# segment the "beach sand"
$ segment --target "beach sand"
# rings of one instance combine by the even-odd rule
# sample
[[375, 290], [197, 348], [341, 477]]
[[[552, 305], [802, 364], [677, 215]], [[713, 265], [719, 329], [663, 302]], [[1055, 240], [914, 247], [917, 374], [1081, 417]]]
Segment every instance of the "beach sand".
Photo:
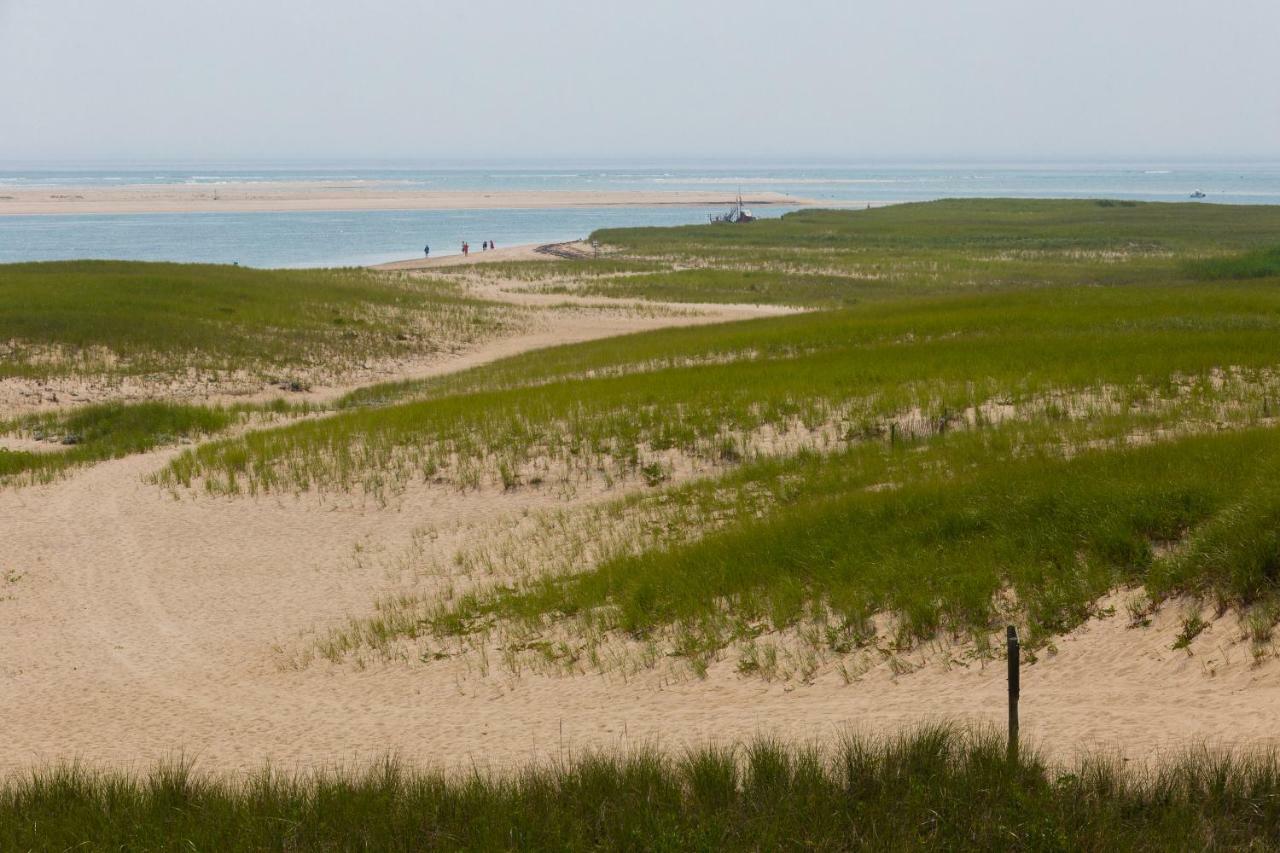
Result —
[[[774, 734], [829, 744], [847, 730], [885, 734], [929, 720], [1001, 725], [1005, 712], [1004, 663], [975, 661], [942, 644], [892, 651], [849, 683], [832, 662], [819, 667], [811, 682], [771, 682], [738, 674], [732, 653], [710, 667], [706, 678], [674, 677], [667, 665], [626, 679], [616, 673], [563, 676], [505, 671], [493, 649], [488, 665], [477, 655], [429, 661], [386, 661], [374, 654], [336, 664], [320, 659], [299, 666], [296, 659], [332, 628], [371, 614], [377, 598], [406, 584], [393, 559], [424, 525], [464, 532], [505, 524], [539, 510], [582, 507], [644, 487], [641, 483], [587, 484], [568, 498], [549, 488], [487, 486], [464, 493], [447, 484], [417, 483], [389, 506], [355, 497], [172, 495], [143, 481], [178, 450], [171, 448], [99, 464], [50, 485], [0, 490], [0, 717], [4, 732], [0, 771], [17, 771], [61, 760], [141, 770], [158, 760], [184, 754], [205, 771], [309, 769], [359, 763], [392, 753], [412, 762], [445, 768], [502, 767], [596, 747], [685, 746]], [[1273, 658], [1256, 667], [1233, 619], [1217, 619], [1188, 652], [1170, 650], [1182, 615], [1177, 604], [1166, 605], [1149, 628], [1129, 628], [1122, 594], [1114, 596], [1114, 614], [1091, 621], [1023, 670], [1022, 731], [1052, 755], [1067, 759], [1079, 748], [1117, 748], [1134, 759], [1203, 740], [1258, 745], [1279, 736], [1280, 667]], [[416, 376], [455, 370], [541, 346], [675, 324], [743, 318], [773, 310], [728, 306], [673, 306], [671, 312], [592, 311], [589, 299], [544, 326], [417, 369]], [[524, 305], [570, 297], [506, 293]]]
[[[0, 188], [0, 215], [65, 214], [96, 214], [398, 210], [531, 209], [626, 206], [725, 206], [735, 201], [736, 194], [719, 191], [463, 191], [407, 189], [386, 185], [286, 182], [231, 183], [214, 186], [180, 184], [126, 185], [115, 187]], [[773, 192], [755, 192], [743, 198], [747, 205], [810, 205], [816, 202]]]
[[[306, 647], [308, 637], [370, 611], [373, 598], [393, 584], [384, 566], [357, 560], [357, 549], [395, 549], [422, 523], [481, 524], [550, 506], [578, 506], [618, 492], [587, 492], [566, 503], [539, 491], [415, 489], [396, 507], [292, 497], [175, 499], [141, 480], [163, 463], [165, 453], [103, 463], [64, 484], [0, 493], [4, 644], [0, 645], [0, 715], [6, 731], [0, 770], [15, 771], [58, 759], [137, 769], [182, 753], [206, 770], [301, 769], [349, 765], [392, 753], [416, 763], [453, 768], [505, 766], [594, 747], [657, 745], [671, 749], [769, 734], [830, 743], [845, 730], [884, 734], [930, 720], [999, 725], [1004, 715], [1004, 664], [958, 663], [930, 648], [896, 656], [902, 662], [931, 658], [919, 671], [899, 675], [887, 661], [848, 683], [829, 665], [809, 683], [771, 683], [737, 674], [732, 654], [711, 667], [705, 680], [664, 676], [509, 674], [493, 649], [487, 675], [477, 659], [331, 664], [322, 660], [291, 669], [285, 652]], [[1118, 748], [1134, 759], [1203, 740], [1256, 745], [1276, 738], [1280, 666], [1254, 667], [1234, 625], [1219, 621], [1187, 652], [1170, 650], [1179, 626], [1177, 607], [1165, 608], [1150, 629], [1129, 629], [1119, 599], [1116, 613], [1057, 641], [1057, 652], [1024, 669], [1021, 694], [1024, 734], [1062, 759], [1083, 747]]]
[[537, 243], [487, 250], [474, 247], [466, 257], [450, 246], [450, 254], [440, 253], [432, 257], [415, 258], [376, 265], [369, 268], [384, 271], [408, 271], [489, 263], [540, 260], [555, 260], [554, 256], [542, 253]]

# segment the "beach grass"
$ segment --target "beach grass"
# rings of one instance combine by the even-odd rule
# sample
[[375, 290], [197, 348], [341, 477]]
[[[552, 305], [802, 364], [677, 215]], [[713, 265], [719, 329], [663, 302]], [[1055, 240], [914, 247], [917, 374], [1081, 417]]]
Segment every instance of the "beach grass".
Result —
[[[763, 633], [803, 628], [818, 651], [848, 649], [873, 613], [893, 613], [903, 642], [918, 642], [945, 630], [979, 639], [999, 618], [1002, 596], [1015, 596], [1033, 645], [1080, 624], [1097, 598], [1119, 585], [1141, 585], [1155, 597], [1206, 594], [1243, 612], [1272, 598], [1276, 579], [1267, 554], [1273, 495], [1255, 473], [1280, 463], [1272, 446], [1280, 354], [1280, 277], [1251, 274], [1268, 254], [1277, 211], [1083, 202], [950, 202], [885, 211], [799, 214], [762, 227], [653, 229], [600, 236], [616, 248], [706, 260], [711, 253], [786, 252], [817, 269], [877, 251], [880, 265], [901, 254], [909, 277], [926, 268], [920, 254], [946, 254], [931, 286], [903, 284], [896, 296], [840, 308], [717, 326], [667, 330], [533, 352], [448, 376], [376, 386], [348, 395], [335, 416], [208, 443], [184, 452], [155, 477], [166, 488], [231, 493], [362, 491], [383, 499], [427, 479], [463, 489], [538, 489], [592, 481], [637, 483], [660, 489], [681, 469], [723, 474], [710, 488], [778, 493], [763, 511], [747, 498], [718, 512], [726, 522], [707, 530], [703, 512], [665, 519], [686, 532], [590, 565], [562, 565], [465, 594], [448, 605], [407, 598], [331, 642], [339, 652], [362, 642], [384, 647], [398, 637], [466, 635], [513, 623], [526, 633], [569, 627], [580, 636], [655, 640], [699, 665]], [[702, 487], [664, 492], [678, 506]], [[1178, 557], [1168, 543], [1184, 545], [1204, 558]]]
[[71, 468], [148, 451], [160, 446], [195, 440], [219, 433], [238, 421], [238, 410], [224, 407], [210, 407], [158, 402], [128, 404], [112, 403], [90, 405], [63, 412], [28, 416], [0, 426], [0, 433], [16, 433], [47, 444], [47, 448], [37, 451], [13, 451], [0, 448], [0, 483], [31, 482], [48, 482]]
[[178, 760], [141, 774], [95, 772], [69, 765], [12, 777], [0, 784], [0, 848], [8, 850], [347, 850], [351, 849], [534, 850], [1150, 850], [1274, 849], [1280, 842], [1280, 765], [1274, 753], [1191, 750], [1142, 766], [1095, 754], [1065, 765], [1049, 764], [1025, 747], [1011, 760], [999, 735], [935, 725], [891, 738], [837, 737], [825, 745], [801, 745], [764, 737], [738, 746], [706, 746], [674, 754], [650, 748], [590, 753], [505, 772], [444, 773], [408, 768], [392, 759], [366, 768], [301, 777], [270, 770], [247, 778], [205, 777]]
[[1082, 201], [967, 199], [891, 206], [863, 211], [806, 210], [748, 224], [600, 230], [591, 237], [601, 248], [600, 256], [571, 261], [513, 262], [441, 269], [441, 274], [501, 283], [519, 282], [522, 288], [544, 292], [682, 302], [743, 303], [835, 308], [906, 296], [1024, 288], [1029, 286], [1140, 283], [1202, 276], [1188, 260], [1252, 252], [1251, 276], [1267, 269], [1266, 248], [1275, 246], [1280, 219], [1274, 208], [1255, 206], [1199, 206], [1094, 200]]
[[686, 268], [618, 276], [576, 276], [539, 287], [540, 292], [671, 302], [840, 307], [871, 299], [895, 298], [903, 294], [893, 283], [859, 279], [842, 275], [713, 268]]
[[[718, 257], [720, 246], [740, 261], [753, 261], [753, 253], [792, 252], [811, 255], [806, 263], [813, 266], [815, 250], [846, 262], [872, 250], [903, 250], [912, 255], [941, 250], [962, 256], [975, 252], [984, 257], [1035, 260], [1056, 255], [1055, 261], [1074, 260], [1084, 267], [1099, 259], [1133, 260], [1172, 252], [1218, 254], [1249, 250], [1274, 243], [1280, 208], [1260, 205], [1197, 205], [1146, 203], [1118, 203], [1106, 200], [957, 199], [887, 206], [865, 211], [804, 210], [742, 226], [607, 229], [595, 232], [592, 238], [634, 260], [691, 256], [695, 263]], [[870, 260], [881, 260], [873, 251]]]
[[484, 336], [512, 321], [511, 310], [463, 296], [447, 283], [375, 274], [360, 270], [259, 270], [232, 266], [104, 261], [3, 264], [0, 273], [0, 376], [39, 379], [63, 376], [143, 376], [153, 381], [202, 374], [256, 374], [286, 378], [299, 374], [332, 373], [372, 359], [391, 359], [438, 351]]
[[[731, 645], [740, 664], [751, 659], [754, 639], [800, 628], [813, 654], [839, 655], [872, 641], [871, 617], [888, 612], [897, 616], [897, 644], [904, 649], [943, 633], [978, 641], [1005, 621], [1023, 622], [1026, 647], [1035, 649], [1096, 614], [1095, 602], [1116, 587], [1143, 587], [1153, 607], [1171, 597], [1198, 596], [1219, 608], [1274, 617], [1280, 573], [1276, 531], [1280, 518], [1280, 445], [1272, 428], [1193, 436], [1132, 447], [1124, 438], [1065, 457], [1048, 449], [1049, 430], [1018, 427], [946, 435], [926, 441], [859, 445], [841, 453], [762, 460], [715, 482], [721, 505], [735, 505], [734, 494], [756, 496], [750, 506], [702, 536], [619, 554], [588, 567], [563, 566], [444, 602], [429, 600], [382, 607], [377, 619], [383, 636], [461, 635], [515, 623], [525, 644], [547, 637], [626, 637], [635, 642], [658, 641], [665, 652], [692, 660], [699, 672]], [[669, 507], [705, 501], [707, 485], [693, 484], [665, 495]]]
[[[500, 465], [558, 464], [583, 473], [603, 468], [620, 477], [668, 449], [702, 459], [720, 458], [725, 443], [762, 431], [826, 430], [838, 438], [908, 418], [932, 432], [968, 410], [997, 403], [1034, 408], [1055, 397], [1097, 398], [1097, 410], [1176, 402], [1211, 408], [1215, 404], [1261, 413], [1280, 349], [1280, 288], [1250, 281], [1203, 288], [1190, 285], [1029, 290], [1013, 293], [912, 299], [855, 309], [631, 336], [604, 342], [542, 351], [436, 380], [371, 388], [343, 402], [349, 409], [333, 417], [201, 446], [180, 458], [160, 478], [166, 484], [188, 486], [197, 480], [214, 492], [363, 488], [374, 493], [425, 477], [456, 475], [460, 465], [471, 465], [489, 482]], [[420, 399], [386, 406], [403, 395]]]
[[1204, 259], [1190, 263], [1188, 267], [1190, 274], [1202, 280], [1212, 281], [1230, 279], [1280, 278], [1280, 246], [1240, 254]]

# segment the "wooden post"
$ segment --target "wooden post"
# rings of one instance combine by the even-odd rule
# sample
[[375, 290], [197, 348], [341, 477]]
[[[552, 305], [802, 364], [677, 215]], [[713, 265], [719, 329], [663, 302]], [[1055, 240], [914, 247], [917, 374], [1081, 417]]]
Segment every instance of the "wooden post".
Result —
[[1010, 760], [1016, 760], [1018, 753], [1018, 740], [1019, 718], [1018, 707], [1020, 691], [1020, 644], [1016, 627], [1009, 625], [1006, 633], [1008, 669], [1008, 749]]

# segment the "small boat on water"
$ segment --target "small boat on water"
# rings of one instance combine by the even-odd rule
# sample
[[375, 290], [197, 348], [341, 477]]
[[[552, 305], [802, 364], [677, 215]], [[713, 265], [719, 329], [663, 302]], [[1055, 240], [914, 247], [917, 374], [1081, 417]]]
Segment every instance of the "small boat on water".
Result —
[[709, 218], [711, 222], [744, 223], [755, 221], [755, 218], [751, 211], [745, 207], [740, 192], [736, 201], [727, 213], [723, 215], [713, 215]]
[[1190, 198], [1195, 199], [1201, 199], [1207, 197], [1206, 193], [1200, 190], [1195, 190], [1190, 196]]

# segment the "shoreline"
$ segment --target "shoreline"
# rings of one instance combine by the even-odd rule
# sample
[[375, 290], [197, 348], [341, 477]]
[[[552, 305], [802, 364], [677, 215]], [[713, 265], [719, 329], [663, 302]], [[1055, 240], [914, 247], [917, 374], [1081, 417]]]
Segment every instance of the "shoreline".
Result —
[[529, 243], [489, 250], [475, 249], [468, 256], [456, 251], [436, 254], [430, 257], [408, 258], [368, 265], [367, 269], [386, 272], [420, 270], [433, 268], [501, 262], [540, 260], [550, 260], [552, 257], [538, 253], [543, 246], [556, 244]]
[[[516, 190], [512, 191], [454, 190], [400, 190], [327, 183], [285, 182], [224, 184], [215, 187], [177, 184], [106, 187], [48, 187], [36, 189], [9, 189], [0, 185], [0, 216], [228, 212], [339, 212], [384, 210], [556, 209], [561, 208], [690, 206], [728, 206], [736, 200], [736, 193], [677, 190], [649, 191]], [[758, 206], [817, 206], [816, 201], [775, 192], [758, 192], [743, 197], [744, 204]]]

